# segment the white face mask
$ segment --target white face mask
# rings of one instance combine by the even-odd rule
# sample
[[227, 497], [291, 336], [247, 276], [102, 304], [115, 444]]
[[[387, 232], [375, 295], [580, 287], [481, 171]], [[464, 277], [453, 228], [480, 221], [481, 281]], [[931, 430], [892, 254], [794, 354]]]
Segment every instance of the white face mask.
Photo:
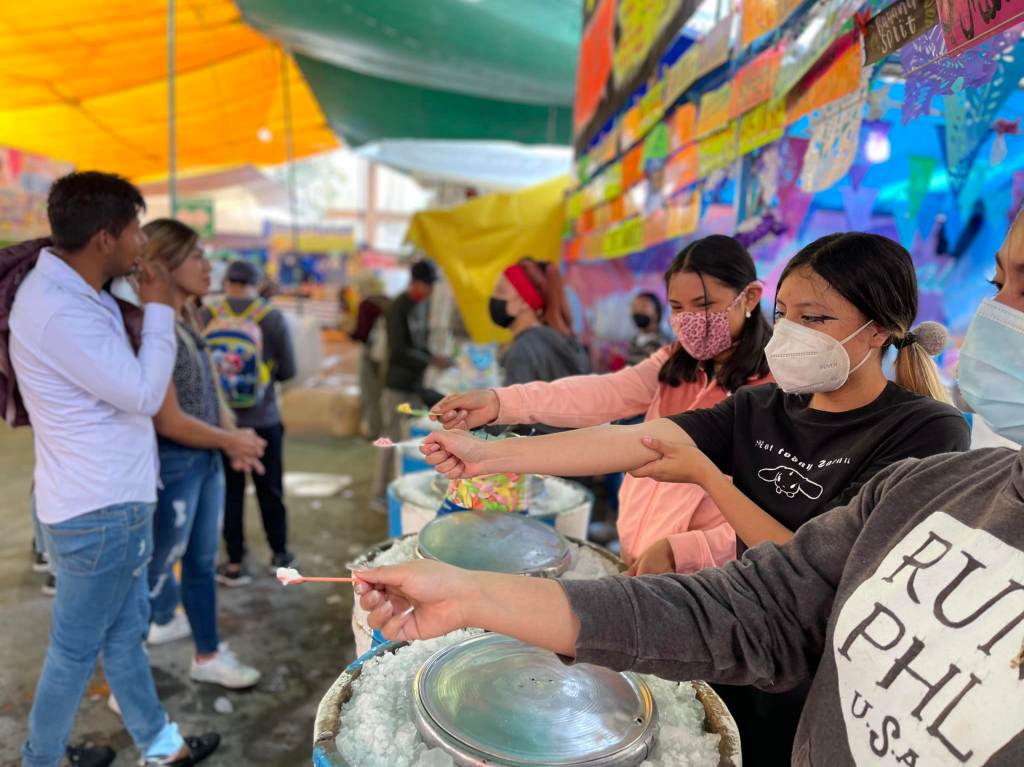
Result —
[[824, 333], [785, 319], [780, 319], [775, 324], [772, 338], [766, 346], [765, 351], [771, 372], [779, 386], [787, 393], [802, 394], [836, 391], [846, 383], [850, 375], [862, 366], [871, 355], [871, 351], [851, 370], [851, 362], [844, 345], [873, 323], [868, 322], [841, 341], [835, 339]]
[[969, 328], [960, 352], [958, 376], [961, 393], [973, 410], [985, 419], [995, 432], [1016, 443], [1024, 443], [1024, 312], [987, 298], [983, 302]]

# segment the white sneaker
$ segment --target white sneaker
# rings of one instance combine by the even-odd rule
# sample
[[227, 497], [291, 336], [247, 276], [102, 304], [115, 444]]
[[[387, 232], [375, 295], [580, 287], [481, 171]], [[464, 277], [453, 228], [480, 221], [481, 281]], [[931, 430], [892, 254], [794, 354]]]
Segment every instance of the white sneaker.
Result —
[[192, 632], [188, 617], [183, 613], [177, 611], [171, 621], [162, 625], [155, 623], [151, 624], [147, 640], [150, 645], [161, 645], [191, 636]]
[[193, 658], [190, 675], [192, 680], [198, 682], [217, 684], [229, 689], [246, 689], [254, 686], [260, 681], [261, 673], [256, 669], [242, 664], [230, 650], [227, 643], [221, 643], [217, 654], [213, 659], [200, 663]]

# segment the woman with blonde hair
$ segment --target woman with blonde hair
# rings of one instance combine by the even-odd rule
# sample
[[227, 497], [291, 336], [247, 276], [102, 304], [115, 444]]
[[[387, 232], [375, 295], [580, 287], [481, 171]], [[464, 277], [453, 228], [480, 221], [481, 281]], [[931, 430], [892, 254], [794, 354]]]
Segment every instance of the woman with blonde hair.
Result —
[[[240, 470], [262, 471], [260, 460], [265, 444], [252, 429], [236, 429], [230, 413], [219, 395], [217, 378], [196, 321], [196, 300], [209, 293], [211, 268], [194, 229], [173, 219], [157, 219], [142, 227], [148, 239], [143, 258], [164, 263], [175, 283], [176, 332], [178, 348], [172, 381], [165, 400], [154, 420], [159, 440], [161, 488], [154, 520], [154, 550], [149, 570], [152, 622], [148, 641], [153, 645], [192, 635], [196, 646], [191, 666], [191, 679], [237, 689], [252, 687], [258, 682], [261, 672], [240, 663], [218, 636], [216, 613], [216, 561], [224, 506], [225, 486], [221, 452]], [[177, 581], [173, 569], [181, 561], [181, 583]], [[184, 605], [185, 616], [175, 613], [179, 600]]]

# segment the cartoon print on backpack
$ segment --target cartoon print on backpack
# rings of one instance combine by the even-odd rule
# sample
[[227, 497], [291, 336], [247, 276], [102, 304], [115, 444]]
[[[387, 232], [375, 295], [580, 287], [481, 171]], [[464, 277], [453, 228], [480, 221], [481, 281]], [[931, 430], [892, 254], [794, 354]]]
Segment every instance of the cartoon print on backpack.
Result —
[[255, 301], [241, 313], [236, 313], [226, 299], [210, 306], [212, 318], [205, 332], [205, 337], [212, 359], [221, 381], [227, 404], [234, 409], [249, 408], [261, 403], [272, 378], [270, 367], [262, 358], [263, 341], [259, 323], [271, 310], [271, 305], [265, 301]]
[[779, 467], [762, 469], [758, 474], [759, 478], [766, 482], [774, 484], [776, 493], [784, 495], [790, 498], [794, 498], [798, 492], [813, 500], [820, 498], [823, 492], [823, 487], [819, 484], [814, 482], [788, 466], [777, 466]]

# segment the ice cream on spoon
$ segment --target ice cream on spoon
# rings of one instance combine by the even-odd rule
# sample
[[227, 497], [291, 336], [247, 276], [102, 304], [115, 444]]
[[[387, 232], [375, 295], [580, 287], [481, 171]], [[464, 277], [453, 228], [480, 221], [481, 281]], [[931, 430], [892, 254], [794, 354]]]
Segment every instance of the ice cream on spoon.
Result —
[[302, 576], [298, 570], [294, 568], [279, 567], [276, 572], [276, 576], [283, 586], [296, 585], [309, 582], [340, 583], [354, 583], [356, 579], [341, 577], [308, 577]]

